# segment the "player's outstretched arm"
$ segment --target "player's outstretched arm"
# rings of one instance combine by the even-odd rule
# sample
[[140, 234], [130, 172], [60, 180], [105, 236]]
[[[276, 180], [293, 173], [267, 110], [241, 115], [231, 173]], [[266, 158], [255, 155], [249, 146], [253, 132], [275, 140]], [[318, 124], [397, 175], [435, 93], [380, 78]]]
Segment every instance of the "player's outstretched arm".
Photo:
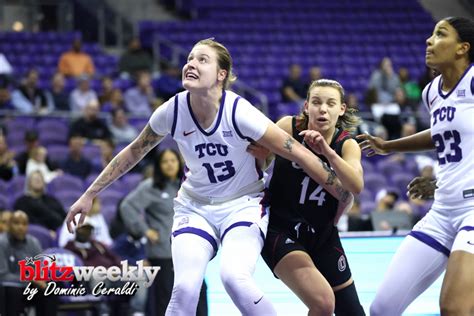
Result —
[[[99, 194], [104, 189], [113, 182], [128, 171], [140, 161], [152, 148], [156, 146], [163, 137], [164, 136], [157, 135], [151, 128], [149, 124], [147, 124], [138, 137], [113, 158], [96, 179], [85, 192], [71, 207], [66, 218], [66, 222], [69, 232], [73, 233], [72, 224], [76, 225], [80, 225], [84, 222], [85, 217], [91, 208], [93, 198]], [[75, 218], [76, 213], [81, 215], [78, 223], [76, 223]]]
[[295, 162], [315, 181], [320, 184], [332, 195], [342, 203], [346, 203], [352, 195], [349, 191], [343, 188], [340, 181], [337, 178], [335, 172], [328, 168], [326, 164], [318, 157], [299, 143], [291, 136], [273, 123], [270, 123], [265, 133], [262, 138], [257, 142], [266, 147], [273, 152], [287, 159]]
[[378, 137], [374, 137], [368, 134], [363, 134], [356, 136], [356, 138], [363, 141], [359, 145], [363, 151], [367, 150], [367, 156], [369, 157], [377, 154], [382, 155], [386, 155], [395, 152], [410, 152], [425, 151], [435, 149], [435, 146], [431, 138], [430, 128], [413, 135], [390, 141], [386, 141]]

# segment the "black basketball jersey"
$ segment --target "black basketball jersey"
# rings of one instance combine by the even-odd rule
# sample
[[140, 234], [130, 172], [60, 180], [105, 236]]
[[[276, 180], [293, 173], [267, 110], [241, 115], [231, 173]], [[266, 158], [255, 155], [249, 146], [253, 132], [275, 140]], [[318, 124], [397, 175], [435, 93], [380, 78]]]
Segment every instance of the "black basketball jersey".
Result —
[[[286, 227], [292, 223], [299, 222], [306, 223], [318, 230], [323, 229], [330, 224], [331, 228], [337, 210], [338, 200], [331, 195], [304, 172], [302, 168], [295, 163], [280, 156], [276, 155], [274, 163], [273, 173], [269, 187], [270, 209], [271, 213], [270, 218], [270, 223], [279, 226], [284, 226]], [[330, 147], [335, 150], [337, 154], [341, 156], [343, 143], [352, 136], [346, 131], [337, 129], [331, 141]], [[303, 137], [298, 135], [299, 132], [296, 127], [296, 118], [292, 117], [292, 136], [299, 142], [309, 149], [304, 143]], [[323, 161], [329, 165], [328, 161], [323, 155], [318, 155]]]

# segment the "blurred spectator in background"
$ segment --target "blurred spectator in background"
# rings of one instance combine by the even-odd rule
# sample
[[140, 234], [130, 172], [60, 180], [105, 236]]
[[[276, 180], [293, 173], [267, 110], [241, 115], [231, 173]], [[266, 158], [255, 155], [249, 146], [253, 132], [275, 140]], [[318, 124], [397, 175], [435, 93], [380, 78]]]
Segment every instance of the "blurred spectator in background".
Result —
[[53, 196], [46, 193], [46, 184], [40, 171], [36, 171], [27, 176], [25, 193], [16, 200], [14, 204], [14, 209], [19, 209], [24, 211], [28, 216], [31, 223], [40, 225], [50, 230], [52, 236], [56, 236], [56, 230], [61, 226], [66, 215], [66, 212], [60, 202]]
[[99, 96], [98, 99], [101, 106], [110, 101], [114, 87], [114, 85], [113, 81], [111, 77], [106, 76], [102, 78], [101, 83], [101, 91]]
[[95, 72], [94, 64], [90, 55], [86, 53], [82, 52], [82, 43], [80, 39], [76, 38], [72, 44], [71, 50], [62, 54], [60, 57], [58, 67], [58, 71], [64, 75], [70, 77], [76, 77], [84, 75], [93, 76]]
[[309, 81], [307, 83], [305, 87], [305, 90], [308, 91], [310, 86], [312, 82], [317, 80], [322, 79], [322, 73], [321, 68], [317, 66], [314, 66], [309, 69], [308, 77]]
[[400, 229], [405, 230], [410, 230], [413, 226], [414, 222], [412, 209], [410, 205], [404, 201], [395, 205], [399, 197], [398, 193], [383, 189], [378, 192], [376, 197], [377, 205], [376, 211], [371, 213], [372, 223], [374, 230], [391, 230], [395, 232]]
[[52, 104], [48, 104], [48, 100], [44, 91], [38, 87], [39, 74], [37, 70], [31, 68], [27, 74], [19, 88], [13, 91], [12, 96], [12, 102], [15, 109], [23, 113], [38, 113], [43, 114], [53, 111]]
[[96, 93], [90, 86], [90, 78], [84, 75], [78, 78], [78, 86], [71, 92], [70, 99], [70, 107], [73, 112], [81, 112], [89, 103], [94, 102], [98, 102], [98, 98]]
[[139, 38], [135, 37], [130, 40], [128, 47], [128, 50], [120, 57], [119, 64], [119, 72], [126, 76], [130, 76], [136, 79], [138, 72], [153, 72], [153, 61], [149, 53], [142, 48]]
[[377, 204], [376, 211], [382, 212], [385, 211], [389, 211], [393, 210], [396, 203], [399, 198], [399, 196], [397, 192], [392, 191], [388, 191], [384, 189], [382, 189], [377, 193], [376, 200]]
[[123, 109], [116, 109], [112, 111], [112, 117], [111, 124], [109, 124], [109, 129], [112, 135], [112, 138], [116, 144], [125, 143], [130, 143], [134, 139], [135, 139], [138, 134], [138, 132], [136, 128], [129, 124], [128, 120], [127, 115]]
[[302, 102], [306, 97], [306, 87], [305, 83], [302, 79], [302, 73], [301, 66], [297, 64], [292, 64], [289, 69], [289, 76], [283, 80], [283, 84], [281, 89], [282, 99], [285, 102]]
[[361, 207], [360, 199], [356, 198], [353, 205], [349, 211], [341, 217], [340, 221], [337, 224], [339, 231], [373, 231], [371, 220], [369, 215], [365, 215], [361, 214]]
[[[116, 254], [106, 245], [95, 238], [95, 231], [97, 228], [97, 222], [93, 217], [86, 216], [84, 224], [76, 228], [74, 240], [68, 241], [64, 248], [73, 252], [82, 259], [85, 266], [101, 267], [108, 268], [112, 266], [121, 266], [120, 257]], [[96, 306], [99, 315], [109, 315], [112, 309], [113, 301], [102, 301]], [[105, 279], [105, 287], [117, 286], [121, 283], [112, 283], [112, 281]], [[89, 281], [91, 288], [95, 287], [100, 281], [93, 278]]]
[[0, 132], [0, 180], [8, 181], [12, 179], [14, 175], [18, 172], [15, 159], [14, 158], [15, 154], [9, 150], [6, 140], [5, 136]]
[[147, 72], [141, 72], [138, 76], [137, 85], [127, 90], [124, 97], [127, 110], [131, 113], [137, 115], [145, 116], [149, 116], [152, 112], [152, 104], [156, 98], [155, 94], [151, 85], [151, 75]]
[[172, 97], [179, 92], [183, 90], [181, 78], [181, 69], [173, 65], [169, 65], [164, 68], [160, 76], [156, 82], [156, 94], [161, 98], [167, 100]]
[[101, 171], [109, 164], [114, 157], [114, 155], [115, 145], [111, 138], [102, 140], [99, 145], [101, 154], [100, 159], [100, 163], [96, 165], [96, 170], [100, 172]]
[[72, 135], [69, 139], [69, 151], [68, 155], [62, 164], [62, 170], [66, 173], [85, 179], [91, 172], [93, 168], [92, 163], [90, 160], [83, 156], [83, 148], [85, 140], [81, 136], [77, 135]]
[[103, 140], [111, 137], [110, 132], [106, 124], [99, 116], [99, 105], [97, 101], [93, 100], [84, 108], [83, 112], [83, 116], [74, 121], [70, 127], [69, 136], [70, 137], [73, 135], [78, 135], [85, 138], [89, 140]]
[[46, 147], [40, 146], [36, 146], [32, 151], [30, 157], [27, 162], [26, 169], [26, 175], [29, 176], [32, 172], [39, 171], [42, 175], [44, 177], [44, 181], [47, 183], [51, 182], [55, 177], [62, 175], [62, 171], [58, 169], [59, 170], [54, 170], [50, 169], [46, 163], [47, 151]]
[[371, 75], [368, 88], [373, 89], [376, 93], [377, 98], [376, 103], [386, 104], [390, 103], [394, 100], [395, 90], [401, 86], [398, 76], [394, 71], [392, 65], [391, 59], [387, 57], [384, 57], [381, 62], [379, 68], [374, 71]]
[[409, 104], [413, 106], [417, 106], [421, 98], [421, 91], [420, 87], [416, 81], [412, 80], [409, 73], [408, 69], [404, 67], [403, 67], [399, 69], [398, 75], [402, 86]]
[[101, 109], [102, 112], [111, 112], [115, 110], [121, 109], [125, 110], [125, 105], [123, 96], [121, 90], [117, 88], [114, 88], [111, 93], [110, 100], [102, 104]]
[[54, 110], [59, 111], [70, 111], [69, 97], [69, 93], [65, 89], [65, 80], [64, 76], [60, 73], [54, 73], [51, 83], [51, 90], [47, 94], [48, 99]]
[[[24, 139], [26, 150], [18, 154], [15, 158], [18, 166], [18, 170], [20, 174], [25, 174], [28, 161], [32, 155], [33, 150], [39, 146], [38, 132], [31, 130], [26, 130]], [[52, 164], [48, 158], [46, 158], [46, 164], [49, 169], [52, 170], [56, 169], [56, 166]]]
[[432, 69], [426, 66], [425, 69], [425, 71], [418, 81], [419, 87], [426, 87], [430, 81], [431, 82], [438, 74], [437, 72]]
[[[95, 240], [99, 242], [107, 247], [111, 246], [113, 242], [110, 236], [109, 229], [101, 210], [102, 205], [99, 197], [97, 197], [93, 200], [93, 204], [91, 209], [87, 216], [94, 228], [92, 235], [93, 240]], [[58, 241], [58, 245], [63, 248], [68, 242], [75, 239], [75, 234], [70, 234], [67, 230], [67, 226], [63, 223], [59, 234]]]
[[13, 104], [11, 100], [11, 95], [9, 90], [7, 86], [2, 86], [0, 82], [0, 110], [13, 110], [14, 108]]
[[35, 315], [42, 316], [57, 315], [58, 300], [57, 296], [51, 295], [45, 296], [43, 292], [47, 285], [45, 281], [40, 281], [32, 280], [31, 286], [40, 290], [31, 300], [26, 299], [28, 296], [23, 294], [25, 283], [20, 281], [20, 266], [17, 261], [24, 260], [28, 257], [32, 258], [41, 253], [42, 249], [38, 240], [27, 233], [28, 229], [28, 217], [26, 213], [22, 211], [15, 211], [11, 217], [8, 233], [0, 235], [0, 282], [8, 282], [17, 283], [17, 286], [5, 286], [3, 294], [0, 298], [0, 305], [6, 309], [6, 315], [25, 315], [25, 306], [35, 306]]
[[0, 212], [0, 234], [2, 234], [8, 232], [9, 227], [12, 214], [12, 212], [7, 210], [3, 210], [1, 211]]

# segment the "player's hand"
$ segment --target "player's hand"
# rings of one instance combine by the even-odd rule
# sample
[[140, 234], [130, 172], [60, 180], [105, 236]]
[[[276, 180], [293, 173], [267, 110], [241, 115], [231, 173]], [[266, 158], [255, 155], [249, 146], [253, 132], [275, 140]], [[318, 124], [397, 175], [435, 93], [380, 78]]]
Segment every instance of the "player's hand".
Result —
[[255, 142], [251, 142], [253, 143], [249, 144], [246, 150], [246, 151], [252, 155], [256, 158], [263, 161], [269, 156], [271, 152], [265, 147]]
[[159, 234], [156, 230], [152, 229], [148, 229], [145, 233], [146, 238], [147, 237], [150, 242], [154, 243], [158, 242], [159, 238]]
[[326, 156], [327, 157], [333, 150], [327, 143], [323, 136], [322, 136], [320, 132], [312, 130], [305, 130], [301, 132], [300, 131], [299, 135], [304, 137], [304, 141], [315, 153]]
[[390, 153], [385, 148], [386, 141], [379, 137], [375, 137], [370, 135], [371, 134], [361, 134], [356, 136], [356, 139], [361, 140], [363, 140], [359, 145], [362, 151], [368, 150], [366, 156], [369, 157], [373, 156], [377, 154], [382, 155], [386, 155]]
[[[82, 195], [70, 208], [65, 220], [69, 233], [73, 233], [74, 231], [72, 223], [75, 227], [82, 225], [84, 221], [86, 216], [92, 207], [93, 198], [86, 195]], [[80, 217], [78, 222], [76, 222], [75, 216], [80, 213]]]
[[424, 177], [416, 177], [408, 184], [407, 188], [408, 190], [407, 195], [411, 198], [416, 198], [425, 200], [434, 198], [434, 193], [437, 187], [435, 181], [431, 179]]
[[337, 225], [342, 215], [351, 209], [354, 203], [354, 195], [351, 193], [349, 193], [349, 196], [345, 202], [343, 202], [339, 201], [337, 211], [334, 220], [334, 226], [338, 226]]

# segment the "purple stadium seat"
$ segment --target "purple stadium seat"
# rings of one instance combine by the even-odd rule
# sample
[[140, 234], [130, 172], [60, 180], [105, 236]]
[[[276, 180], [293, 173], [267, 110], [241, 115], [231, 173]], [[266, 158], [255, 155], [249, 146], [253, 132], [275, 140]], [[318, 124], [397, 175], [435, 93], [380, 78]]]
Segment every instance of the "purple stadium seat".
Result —
[[162, 150], [170, 148], [176, 150], [178, 150], [178, 145], [170, 135], [168, 135], [160, 142], [159, 146], [160, 150]]
[[89, 160], [93, 160], [98, 157], [101, 157], [101, 151], [100, 147], [95, 145], [88, 144], [83, 147], [83, 153], [84, 157], [88, 158]]
[[385, 188], [387, 184], [385, 177], [384, 177], [379, 174], [366, 174], [365, 176], [364, 174], [365, 189], [375, 193], [376, 194], [381, 188]]
[[100, 193], [99, 196], [101, 203], [103, 207], [113, 207], [111, 206], [117, 207], [118, 202], [126, 195], [123, 191], [119, 191], [111, 189], [112, 188], [107, 188], [107, 189]]
[[377, 206], [375, 202], [371, 202], [367, 201], [362, 204], [361, 202], [361, 214], [369, 214], [375, 211]]
[[55, 178], [49, 183], [48, 188], [50, 193], [55, 194], [65, 191], [77, 191], [79, 192], [84, 190], [83, 180], [80, 178], [72, 175], [66, 174], [63, 175]]
[[403, 192], [406, 192], [408, 183], [413, 179], [413, 175], [410, 173], [401, 173], [397, 174], [394, 174], [391, 179], [391, 182]]
[[42, 247], [42, 249], [45, 249], [56, 246], [56, 244], [55, 240], [51, 235], [49, 230], [45, 227], [40, 225], [34, 224], [29, 224], [28, 227], [28, 233], [38, 239]]
[[125, 174], [121, 180], [121, 181], [124, 187], [126, 187], [126, 192], [129, 192], [137, 187], [139, 183], [143, 180], [143, 175], [139, 173], [127, 173], [126, 176]]
[[55, 145], [51, 145], [47, 146], [48, 154], [48, 158], [54, 162], [58, 163], [59, 164], [66, 159], [69, 153], [69, 149], [67, 145], [63, 145], [53, 144]]
[[81, 191], [68, 191], [64, 190], [54, 194], [54, 195], [61, 203], [65, 210], [66, 211], [68, 211], [71, 205], [80, 197], [83, 192]]
[[0, 210], [6, 210], [10, 209], [10, 202], [7, 196], [2, 193], [0, 193]]
[[26, 177], [22, 175], [19, 175], [15, 177], [9, 182], [9, 186], [8, 191], [10, 195], [14, 196], [20, 194], [22, 194], [25, 190], [25, 185]]
[[40, 143], [45, 146], [56, 144], [66, 144], [67, 142], [67, 130], [65, 131], [56, 130], [52, 129], [46, 129], [39, 131], [39, 135]]

